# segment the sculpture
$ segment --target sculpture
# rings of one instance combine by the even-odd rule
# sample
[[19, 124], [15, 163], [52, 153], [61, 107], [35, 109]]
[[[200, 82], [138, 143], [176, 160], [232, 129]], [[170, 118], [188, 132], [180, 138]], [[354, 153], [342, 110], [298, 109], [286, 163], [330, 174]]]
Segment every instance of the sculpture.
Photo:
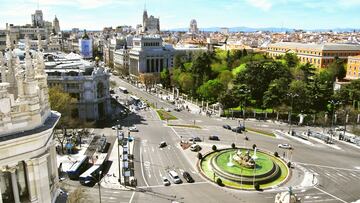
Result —
[[246, 168], [253, 168], [255, 167], [255, 163], [254, 159], [250, 156], [250, 152], [248, 149], [245, 154], [242, 154], [241, 150], [236, 150], [238, 151], [234, 154], [232, 159], [242, 166]]

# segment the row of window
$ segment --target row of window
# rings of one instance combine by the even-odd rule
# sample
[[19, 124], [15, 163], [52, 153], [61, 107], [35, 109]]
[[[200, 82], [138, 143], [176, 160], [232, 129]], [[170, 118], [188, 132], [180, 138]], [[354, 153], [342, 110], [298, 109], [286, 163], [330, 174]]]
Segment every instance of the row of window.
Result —
[[146, 47], [147, 46], [160, 46], [160, 42], [144, 42], [144, 46]]
[[[302, 50], [298, 50], [297, 53], [305, 54], [309, 54], [321, 56], [334, 56], [332, 57], [339, 56], [355, 56], [360, 54], [360, 52], [337, 52], [333, 53], [323, 52], [312, 51]], [[271, 48], [271, 47], [268, 49], [275, 51], [280, 51], [285, 52], [290, 50], [292, 49], [280, 48]], [[324, 54], [321, 54], [322, 53]]]

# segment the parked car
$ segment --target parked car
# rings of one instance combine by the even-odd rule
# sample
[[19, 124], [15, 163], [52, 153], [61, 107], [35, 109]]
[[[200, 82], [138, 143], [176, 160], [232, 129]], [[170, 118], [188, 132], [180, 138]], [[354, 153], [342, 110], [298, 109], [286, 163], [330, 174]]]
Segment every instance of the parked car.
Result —
[[240, 123], [239, 128], [243, 131], [245, 131], [245, 126], [241, 124]]
[[220, 140], [218, 136], [212, 135], [213, 136], [209, 136], [209, 140], [213, 140], [218, 141]]
[[198, 137], [192, 137], [188, 139], [190, 140], [188, 141], [195, 142], [201, 142], [202, 140]]
[[132, 132], [139, 132], [139, 130], [135, 127], [137, 126], [131, 126], [133, 127], [129, 127], [129, 131]]
[[222, 128], [226, 129], [231, 130], [231, 126], [226, 124], [222, 126], [224, 127]]
[[112, 126], [112, 130], [116, 130], [116, 126]]
[[184, 173], [183, 171], [183, 176], [186, 181], [190, 183], [193, 183], [194, 181], [194, 180], [189, 173], [185, 171]]
[[163, 109], [167, 112], [171, 112], [172, 111], [168, 108]]
[[292, 146], [289, 144], [279, 144], [278, 146], [279, 148], [288, 149], [292, 149]]
[[241, 133], [242, 132], [242, 128], [238, 126], [239, 127], [236, 127], [232, 128], [232, 131], [237, 133]]
[[190, 146], [190, 150], [193, 151], [197, 152], [201, 150], [201, 148], [198, 144], [194, 144]]
[[167, 146], [167, 143], [164, 141], [163, 141], [159, 144], [159, 148], [162, 148]]
[[164, 187], [165, 186], [169, 186], [171, 184], [169, 180], [168, 181], [167, 177], [163, 176], [165, 177], [162, 177]]
[[171, 170], [167, 173], [169, 173], [169, 176], [172, 181], [176, 184], [178, 184], [182, 183], [182, 181], [176, 172], [172, 170]]

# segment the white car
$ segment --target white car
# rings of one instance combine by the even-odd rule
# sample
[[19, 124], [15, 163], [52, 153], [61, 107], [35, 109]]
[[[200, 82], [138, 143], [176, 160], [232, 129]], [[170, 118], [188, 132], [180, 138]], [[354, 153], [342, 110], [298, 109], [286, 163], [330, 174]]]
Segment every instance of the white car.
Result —
[[169, 180], [168, 181], [167, 177], [163, 176], [165, 177], [162, 177], [164, 187], [165, 186], [169, 186], [171, 184]]
[[139, 132], [139, 130], [135, 127], [137, 126], [133, 126], [128, 128], [130, 132]]
[[194, 144], [192, 145], [191, 145], [190, 149], [191, 151], [195, 151], [196, 152], [201, 150], [201, 148], [198, 144]]
[[112, 130], [116, 130], [116, 126], [112, 126]]
[[182, 181], [176, 172], [172, 170], [171, 170], [167, 173], [169, 173], [170, 178], [175, 184], [179, 184], [183, 182]]
[[167, 112], [168, 112], [172, 111], [168, 108], [163, 109]]
[[279, 148], [288, 149], [292, 149], [292, 146], [289, 144], [279, 144], [278, 146]]

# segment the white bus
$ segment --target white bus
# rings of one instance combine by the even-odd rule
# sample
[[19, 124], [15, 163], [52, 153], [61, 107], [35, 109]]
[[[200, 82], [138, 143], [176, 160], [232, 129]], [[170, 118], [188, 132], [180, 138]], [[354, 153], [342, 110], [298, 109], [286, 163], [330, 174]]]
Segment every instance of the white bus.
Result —
[[125, 94], [129, 93], [128, 92], [128, 91], [125, 87], [121, 87], [121, 85], [119, 88], [120, 92], [124, 93]]
[[95, 185], [101, 178], [99, 172], [103, 170], [103, 167], [106, 160], [107, 153], [101, 153], [97, 154], [97, 159], [93, 166], [91, 167], [79, 176], [79, 180], [82, 185], [91, 187]]

